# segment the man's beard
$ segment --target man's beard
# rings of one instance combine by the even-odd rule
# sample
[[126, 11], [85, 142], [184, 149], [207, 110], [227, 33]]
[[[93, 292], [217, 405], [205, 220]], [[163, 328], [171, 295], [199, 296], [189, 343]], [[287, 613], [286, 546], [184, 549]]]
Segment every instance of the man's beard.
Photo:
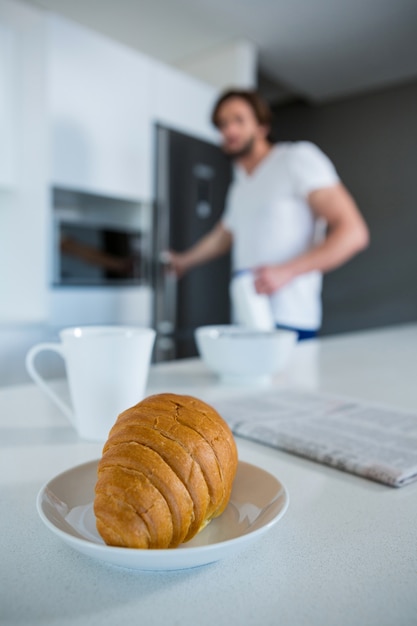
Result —
[[226, 156], [232, 160], [237, 160], [246, 157], [250, 155], [253, 149], [255, 141], [254, 136], [248, 140], [244, 146], [239, 149], [235, 150], [230, 150], [223, 148], [223, 151]]

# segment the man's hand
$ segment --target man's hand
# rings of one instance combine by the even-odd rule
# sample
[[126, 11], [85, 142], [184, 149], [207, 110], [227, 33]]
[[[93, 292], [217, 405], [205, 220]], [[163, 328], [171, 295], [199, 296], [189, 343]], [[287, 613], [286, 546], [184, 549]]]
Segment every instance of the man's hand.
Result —
[[187, 262], [187, 258], [186, 253], [181, 253], [169, 251], [164, 254], [164, 263], [165, 261], [167, 271], [174, 274], [178, 278], [182, 277], [189, 269], [189, 265]]
[[255, 288], [258, 293], [270, 295], [281, 288], [288, 283], [294, 278], [294, 274], [290, 268], [284, 265], [279, 265], [275, 266], [265, 266], [257, 268], [254, 273], [255, 281]]
[[204, 236], [195, 244], [190, 248], [182, 252], [169, 251], [162, 253], [163, 257], [162, 260], [166, 265], [167, 270], [173, 273], [179, 278], [195, 267], [217, 258], [229, 251], [232, 244], [232, 234], [223, 226], [222, 222], [219, 222]]

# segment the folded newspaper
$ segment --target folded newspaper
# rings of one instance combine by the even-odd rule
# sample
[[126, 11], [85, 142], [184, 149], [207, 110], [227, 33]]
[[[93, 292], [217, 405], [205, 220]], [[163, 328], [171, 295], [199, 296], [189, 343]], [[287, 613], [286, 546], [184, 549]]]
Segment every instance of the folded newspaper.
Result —
[[235, 434], [345, 471], [392, 486], [400, 487], [417, 479], [417, 413], [408, 412], [364, 403], [360, 401], [314, 392], [286, 389], [220, 400], [212, 403], [228, 423]]

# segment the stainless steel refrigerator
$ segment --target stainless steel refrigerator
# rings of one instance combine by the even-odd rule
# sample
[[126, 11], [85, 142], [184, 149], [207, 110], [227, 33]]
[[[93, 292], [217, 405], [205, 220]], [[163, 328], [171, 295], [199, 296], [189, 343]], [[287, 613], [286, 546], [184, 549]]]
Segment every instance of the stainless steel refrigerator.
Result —
[[154, 326], [157, 331], [154, 355], [155, 361], [162, 361], [195, 356], [197, 352], [194, 337], [194, 330], [200, 325], [230, 323], [229, 283], [230, 279], [230, 254], [193, 269], [185, 276], [178, 280], [166, 271], [164, 252], [170, 249], [178, 251], [185, 250], [211, 229], [221, 216], [231, 178], [231, 164], [216, 145], [161, 126], [156, 126], [156, 180], [154, 222], [154, 297], [153, 308]]

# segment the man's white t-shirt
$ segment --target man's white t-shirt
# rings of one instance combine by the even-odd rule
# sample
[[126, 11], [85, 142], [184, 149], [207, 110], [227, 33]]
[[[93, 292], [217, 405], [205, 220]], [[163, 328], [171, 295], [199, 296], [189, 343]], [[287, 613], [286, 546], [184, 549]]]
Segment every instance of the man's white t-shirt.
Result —
[[[225, 210], [222, 219], [223, 226], [233, 234], [233, 267], [235, 272], [254, 268], [264, 265], [284, 263], [310, 249], [324, 237], [325, 223], [314, 215], [307, 201], [309, 192], [337, 184], [340, 180], [333, 165], [326, 155], [314, 144], [305, 141], [301, 142], [276, 144], [265, 158], [249, 176], [241, 167], [235, 167], [235, 176], [228, 193]], [[322, 276], [320, 272], [315, 271], [299, 276], [270, 297], [275, 323], [306, 330], [315, 330], [320, 327], [322, 314], [321, 299]]]

